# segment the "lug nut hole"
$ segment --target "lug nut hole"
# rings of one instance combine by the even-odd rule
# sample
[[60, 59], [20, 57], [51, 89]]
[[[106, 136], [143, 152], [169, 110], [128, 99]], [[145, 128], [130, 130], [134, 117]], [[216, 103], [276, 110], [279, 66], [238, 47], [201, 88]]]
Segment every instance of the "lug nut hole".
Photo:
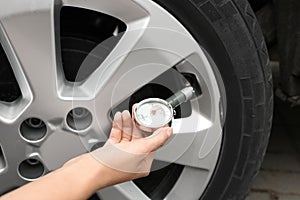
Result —
[[47, 128], [44, 122], [41, 120], [37, 118], [28, 118], [21, 124], [20, 129], [20, 133], [23, 138], [29, 142], [36, 142], [41, 140], [45, 137], [47, 132]]
[[77, 131], [81, 131], [86, 129], [91, 125], [92, 121], [92, 114], [85, 108], [80, 107], [72, 110], [68, 113], [66, 121], [69, 127], [74, 130]]
[[45, 125], [42, 120], [41, 120], [37, 118], [30, 118], [26, 120], [25, 119], [26, 124], [31, 127], [34, 128], [40, 128], [44, 126], [45, 126]]
[[29, 181], [34, 180], [44, 175], [45, 171], [44, 165], [37, 159], [31, 158], [29, 158], [20, 163], [20, 164], [18, 168], [19, 175], [24, 179]]
[[30, 159], [25, 160], [29, 163], [28, 164], [32, 165], [36, 165], [39, 164], [39, 160], [30, 158]]

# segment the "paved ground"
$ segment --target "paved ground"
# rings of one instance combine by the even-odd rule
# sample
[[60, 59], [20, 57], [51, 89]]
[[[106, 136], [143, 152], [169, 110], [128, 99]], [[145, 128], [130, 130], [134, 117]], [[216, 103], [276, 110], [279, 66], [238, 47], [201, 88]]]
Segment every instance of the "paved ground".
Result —
[[287, 105], [275, 98], [275, 111], [272, 134], [266, 156], [261, 169], [252, 187], [250, 195], [246, 200], [300, 200], [300, 107], [292, 109]]

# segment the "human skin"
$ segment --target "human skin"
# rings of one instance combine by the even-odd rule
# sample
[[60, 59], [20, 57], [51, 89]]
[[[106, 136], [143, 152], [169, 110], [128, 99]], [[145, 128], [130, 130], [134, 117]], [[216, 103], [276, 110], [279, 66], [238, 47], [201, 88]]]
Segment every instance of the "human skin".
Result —
[[[59, 169], [39, 179], [9, 193], [1, 197], [1, 200], [17, 200], [21, 199], [26, 200], [64, 200], [68, 199], [73, 200], [82, 200], [86, 199], [99, 190], [109, 186], [147, 176], [149, 173], [155, 151], [166, 143], [172, 134], [172, 129], [168, 127], [162, 128], [158, 130], [148, 137], [144, 137], [135, 126], [129, 112], [125, 111], [121, 113], [119, 111], [115, 116], [109, 139], [107, 143], [110, 148], [100, 148], [91, 153], [87, 153], [71, 160]], [[118, 160], [123, 160], [119, 167], [118, 163], [102, 162], [100, 157], [111, 153], [107, 151], [112, 147], [125, 154], [120, 152]], [[131, 162], [129, 170], [124, 170], [120, 167], [125, 162]]]

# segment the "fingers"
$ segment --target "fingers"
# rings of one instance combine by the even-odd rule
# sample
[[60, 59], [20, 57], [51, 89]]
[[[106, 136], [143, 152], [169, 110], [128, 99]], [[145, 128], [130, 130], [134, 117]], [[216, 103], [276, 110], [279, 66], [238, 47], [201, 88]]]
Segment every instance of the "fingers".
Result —
[[122, 122], [122, 114], [119, 112], [117, 112], [114, 117], [113, 126], [110, 134], [110, 138], [108, 138], [112, 141], [111, 142], [115, 143], [119, 143], [121, 141], [122, 137], [122, 131], [123, 127]]
[[145, 143], [145, 149], [150, 152], [156, 151], [156, 150], [162, 146], [163, 146], [173, 133], [173, 132], [172, 128], [166, 127], [164, 128], [162, 128], [155, 131], [152, 135], [147, 138], [145, 138], [146, 142]]
[[120, 140], [125, 141], [131, 141], [132, 137], [133, 127], [133, 122], [129, 111], [127, 110], [126, 110], [122, 112], [122, 123], [123, 127], [122, 131], [123, 131], [122, 135], [122, 139]]
[[[112, 143], [119, 143], [122, 141], [129, 141], [142, 139], [144, 137], [143, 135], [135, 125], [134, 126], [133, 120], [128, 110], [121, 112], [116, 112], [114, 119], [113, 126], [110, 135], [110, 139]], [[172, 134], [172, 128], [166, 127], [165, 127], [156, 131], [150, 136], [147, 138], [145, 138], [145, 146], [146, 144], [145, 150], [149, 152], [155, 151], [156, 150], [160, 147], [164, 145], [164, 144], [169, 138]]]

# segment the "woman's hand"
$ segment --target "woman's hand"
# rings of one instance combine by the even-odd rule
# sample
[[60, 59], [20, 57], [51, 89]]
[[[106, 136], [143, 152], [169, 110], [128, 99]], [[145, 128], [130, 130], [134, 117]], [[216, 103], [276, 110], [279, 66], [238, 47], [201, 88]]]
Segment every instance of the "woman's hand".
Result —
[[106, 185], [110, 185], [143, 177], [148, 175], [152, 164], [155, 152], [158, 148], [165, 144], [165, 143], [172, 134], [172, 129], [168, 127], [162, 128], [154, 132], [151, 136], [145, 137], [135, 125], [130, 115], [129, 111], [125, 111], [116, 113], [109, 139], [103, 147], [96, 150], [89, 155], [93, 156], [99, 163], [99, 164], [104, 166], [106, 173], [110, 175], [110, 181]]

